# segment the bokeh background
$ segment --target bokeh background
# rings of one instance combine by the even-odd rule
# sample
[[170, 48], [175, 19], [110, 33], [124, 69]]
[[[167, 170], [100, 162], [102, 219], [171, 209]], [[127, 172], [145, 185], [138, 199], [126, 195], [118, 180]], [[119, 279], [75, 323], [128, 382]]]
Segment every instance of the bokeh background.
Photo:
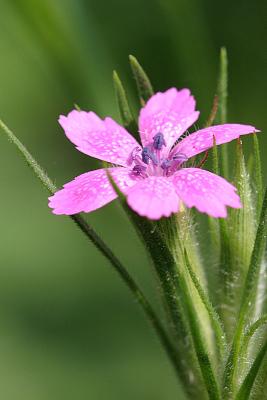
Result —
[[[265, 132], [267, 127], [266, 108], [266, 2], [246, 0], [0, 0], [0, 116], [16, 133], [59, 186], [79, 174], [97, 166], [95, 162], [75, 150], [65, 137], [57, 122], [58, 114], [69, 112], [75, 102], [85, 109], [118, 118], [111, 77], [113, 69], [117, 69], [127, 88], [133, 105], [137, 106], [135, 90], [128, 62], [128, 54], [134, 54], [145, 68], [157, 90], [163, 90], [171, 86], [192, 88], [202, 114], [199, 126], [205, 121], [211, 106], [216, 86], [219, 50], [222, 45], [227, 46], [229, 58], [229, 121], [253, 124]], [[171, 367], [142, 313], [107, 262], [87, 241], [68, 218], [53, 216], [47, 206], [47, 194], [12, 146], [0, 135], [1, 222], [0, 261], [0, 399], [10, 400], [137, 399], [153, 400], [183, 398]], [[88, 216], [88, 220], [120, 256], [154, 300], [154, 284], [144, 252], [130, 225], [115, 203]], [[267, 139], [262, 136], [260, 143], [264, 159]], [[245, 139], [249, 148], [249, 139]]]

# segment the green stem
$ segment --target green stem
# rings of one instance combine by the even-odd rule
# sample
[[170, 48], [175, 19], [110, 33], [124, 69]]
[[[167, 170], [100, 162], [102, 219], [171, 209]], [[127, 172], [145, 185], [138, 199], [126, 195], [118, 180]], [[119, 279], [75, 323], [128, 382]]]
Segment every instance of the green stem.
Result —
[[[227, 120], [227, 111], [228, 81], [228, 61], [226, 48], [222, 47], [220, 54], [220, 68], [218, 84], [217, 91], [219, 100], [218, 103], [218, 117], [217, 119], [220, 124], [225, 124]], [[222, 176], [227, 177], [229, 173], [228, 162], [228, 158], [227, 145], [221, 146], [222, 166]]]
[[[108, 260], [117, 272], [134, 297], [142, 307], [145, 314], [155, 330], [160, 340], [175, 368], [176, 372], [178, 371], [179, 363], [176, 350], [169, 338], [163, 326], [149, 302], [132, 277], [131, 277], [126, 269], [112, 251], [84, 219], [81, 215], [77, 214], [70, 217], [87, 237]], [[16, 147], [23, 156], [27, 163], [32, 169], [37, 177], [52, 195], [57, 189], [56, 187], [48, 176], [26, 148], [6, 125], [0, 120], [0, 126], [7, 135], [9, 139]]]
[[185, 250], [185, 263], [187, 270], [200, 298], [203, 303], [210, 318], [214, 331], [216, 339], [217, 344], [219, 348], [220, 356], [223, 357], [226, 347], [225, 333], [224, 331], [219, 317], [212, 305], [207, 295], [201, 285], [197, 277], [190, 264], [187, 253]]

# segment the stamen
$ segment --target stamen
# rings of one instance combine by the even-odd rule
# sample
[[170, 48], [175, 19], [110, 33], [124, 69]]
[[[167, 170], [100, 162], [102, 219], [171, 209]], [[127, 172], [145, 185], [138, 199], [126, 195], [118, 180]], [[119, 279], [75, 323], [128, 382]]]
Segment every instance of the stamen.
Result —
[[142, 150], [138, 147], [135, 147], [130, 154], [130, 155], [127, 160], [127, 165], [131, 165], [136, 159], [141, 151]]
[[146, 172], [146, 167], [142, 165], [138, 164], [139, 165], [135, 165], [132, 170], [132, 174], [135, 176], [144, 176], [145, 170]]
[[158, 164], [155, 154], [148, 148], [150, 147], [144, 147], [142, 153], [142, 160], [145, 164], [149, 164], [149, 160], [151, 160], [155, 166], [156, 165]]
[[166, 170], [172, 166], [173, 161], [171, 160], [165, 159], [161, 164], [161, 168], [164, 170]]
[[163, 134], [160, 132], [156, 134], [153, 138], [153, 145], [154, 149], [159, 150], [161, 150], [163, 146], [166, 146], [166, 144]]
[[164, 174], [168, 176], [173, 174], [176, 170], [180, 168], [180, 166], [188, 159], [185, 154], [180, 153], [176, 153], [171, 159], [164, 159], [161, 164], [161, 168], [163, 169], [164, 173]]
[[173, 156], [173, 160], [176, 160], [181, 162], [182, 163], [188, 160], [187, 156], [185, 154], [181, 153], [177, 153]]

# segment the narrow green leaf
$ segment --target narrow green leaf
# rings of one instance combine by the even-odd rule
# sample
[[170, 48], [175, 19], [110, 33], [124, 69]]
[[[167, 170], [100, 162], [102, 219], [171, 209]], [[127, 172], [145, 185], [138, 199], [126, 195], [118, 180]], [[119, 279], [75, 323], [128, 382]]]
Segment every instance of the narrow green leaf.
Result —
[[248, 347], [249, 343], [250, 340], [257, 331], [259, 329], [265, 325], [267, 324], [267, 314], [264, 314], [248, 328], [244, 336], [241, 350], [241, 354], [246, 354], [247, 352]]
[[262, 257], [266, 241], [267, 211], [267, 189], [266, 189], [261, 212], [260, 219], [255, 240], [250, 263], [246, 278], [242, 299], [238, 322], [232, 346], [225, 370], [224, 377], [224, 384], [226, 396], [232, 393], [234, 389], [236, 369], [238, 365], [240, 350], [242, 343], [242, 337], [246, 323], [246, 319], [249, 314], [252, 299], [255, 293], [255, 287], [257, 283], [260, 271]]
[[[237, 317], [240, 307], [240, 301], [242, 297], [242, 292], [249, 265], [255, 239], [256, 229], [254, 207], [250, 182], [250, 178], [247, 169], [243, 152], [243, 148], [241, 140], [239, 139], [236, 144], [235, 162], [236, 162], [234, 183], [241, 200], [242, 208], [230, 210], [228, 220], [230, 235], [230, 254], [231, 256], [229, 260], [231, 266], [229, 269], [231, 273], [228, 280], [229, 292], [229, 308], [231, 311], [233, 319]], [[251, 306], [251, 315], [254, 310], [253, 306]], [[254, 320], [258, 316], [253, 316]], [[230, 323], [230, 328], [234, 326]]]
[[267, 211], [267, 189], [266, 189], [263, 201], [261, 210], [260, 219], [255, 240], [252, 254], [250, 264], [247, 275], [246, 280], [243, 296], [242, 302], [241, 315], [245, 316], [251, 300], [253, 296], [256, 283], [259, 275], [261, 262], [266, 240]]
[[237, 392], [236, 400], [247, 400], [250, 398], [250, 394], [256, 379], [264, 358], [266, 354], [267, 350], [267, 342], [266, 340], [264, 344], [261, 348], [252, 365], [249, 370], [249, 371], [244, 380], [238, 393]]
[[113, 71], [113, 80], [115, 92], [119, 109], [123, 125], [127, 128], [134, 120], [133, 116], [131, 112], [126, 94], [125, 90], [119, 77], [116, 71]]
[[256, 187], [257, 199], [256, 207], [257, 213], [258, 219], [259, 217], [262, 204], [263, 196], [263, 187], [262, 176], [261, 161], [259, 145], [258, 138], [256, 133], [254, 133], [253, 136], [254, 157], [255, 187]]
[[201, 285], [201, 283], [192, 268], [186, 251], [185, 249], [185, 262], [187, 270], [197, 291], [199, 296], [202, 301], [205, 308], [210, 318], [214, 331], [216, 339], [217, 344], [219, 348], [220, 355], [223, 357], [226, 346], [226, 339], [222, 324], [218, 315], [216, 311], [210, 301], [207, 294]]
[[[220, 61], [219, 76], [217, 88], [218, 102], [218, 111], [216, 121], [216, 123], [221, 124], [225, 124], [227, 121], [227, 112], [228, 80], [228, 61], [226, 48], [222, 47], [220, 53]], [[229, 172], [228, 163], [228, 158], [227, 145], [221, 145], [222, 165], [222, 175], [227, 177]]]
[[136, 83], [140, 100], [142, 106], [145, 106], [144, 105], [147, 101], [154, 93], [152, 86], [148, 77], [144, 70], [134, 56], [130, 55], [129, 57], [130, 63], [132, 70]]
[[192, 337], [196, 354], [199, 364], [202, 375], [210, 400], [217, 400], [221, 399], [219, 387], [213, 368], [206, 346], [206, 343], [199, 329], [200, 324], [199, 317], [196, 311], [192, 302], [190, 290], [189, 292], [186, 281], [182, 274], [180, 274], [179, 279], [179, 285], [182, 295], [182, 299], [184, 307], [186, 311]]

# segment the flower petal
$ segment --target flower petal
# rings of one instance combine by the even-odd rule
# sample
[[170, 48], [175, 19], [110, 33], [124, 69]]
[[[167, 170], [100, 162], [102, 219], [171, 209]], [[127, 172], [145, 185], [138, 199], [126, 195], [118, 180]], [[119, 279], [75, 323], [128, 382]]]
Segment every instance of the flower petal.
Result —
[[168, 151], [179, 137], [198, 119], [199, 112], [195, 111], [195, 100], [188, 89], [183, 89], [179, 91], [175, 88], [172, 88], [164, 92], [159, 92], [152, 96], [141, 110], [139, 118], [139, 129], [143, 147], [154, 141], [153, 140], [153, 136], [160, 132], [163, 134], [166, 144], [166, 150]]
[[240, 137], [242, 135], [249, 134], [255, 132], [260, 132], [254, 127], [249, 125], [235, 124], [224, 124], [222, 125], [212, 126], [195, 132], [188, 136], [175, 146], [173, 150], [172, 149], [172, 154], [177, 153], [181, 153], [185, 155], [189, 158], [202, 152], [214, 146], [213, 145], [213, 136], [215, 136], [216, 142], [217, 145], [229, 142]]
[[[105, 205], [115, 199], [117, 196], [110, 183], [105, 169], [98, 169], [80, 175], [70, 182], [64, 185], [64, 187], [49, 198], [49, 207], [53, 208], [53, 214], [59, 214], [71, 215], [81, 212], [91, 212]], [[137, 182], [129, 176], [129, 170], [122, 167], [116, 168], [108, 168], [114, 180], [122, 192], [127, 193], [130, 187]]]
[[140, 215], [148, 218], [154, 220], [160, 219], [162, 217], [168, 217], [179, 210], [179, 198], [171, 181], [166, 178], [162, 177], [151, 176], [138, 182], [128, 191], [127, 198], [127, 202], [132, 209]]
[[73, 110], [66, 116], [60, 116], [59, 122], [70, 141], [74, 143], [78, 150], [90, 156], [112, 163], [124, 166], [127, 166], [127, 160], [131, 152], [136, 146], [141, 147], [137, 142], [125, 129], [110, 118], [102, 120], [93, 112], [89, 112]]
[[178, 194], [178, 195], [188, 208], [195, 207], [201, 212], [206, 213], [211, 216], [225, 218], [227, 215], [226, 205], [235, 208], [240, 208], [242, 207], [239, 196], [236, 193], [236, 188], [223, 178], [208, 171], [197, 168], [185, 168], [178, 171], [173, 175], [172, 180]]

